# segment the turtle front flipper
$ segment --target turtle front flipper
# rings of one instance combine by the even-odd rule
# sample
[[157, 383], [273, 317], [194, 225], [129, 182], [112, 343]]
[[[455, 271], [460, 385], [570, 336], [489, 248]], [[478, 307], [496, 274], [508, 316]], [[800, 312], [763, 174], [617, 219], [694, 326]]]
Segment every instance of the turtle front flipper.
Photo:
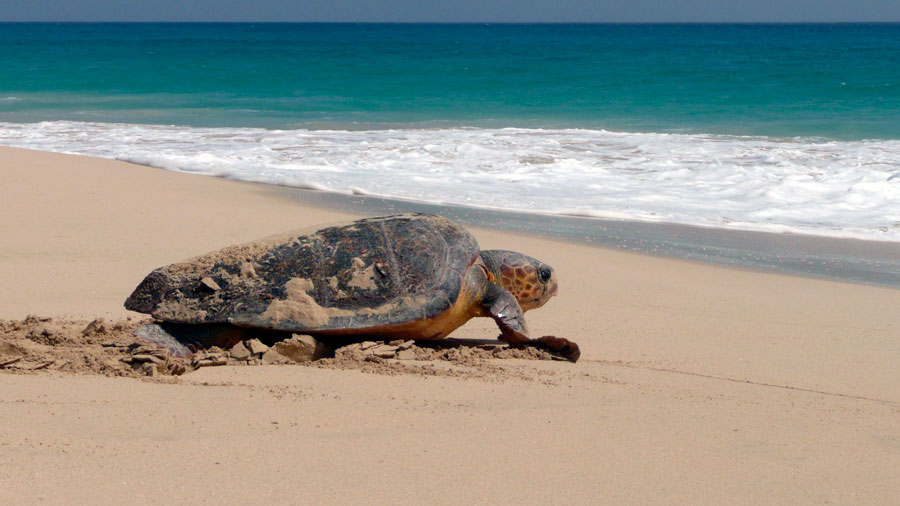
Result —
[[577, 362], [580, 356], [580, 350], [577, 344], [566, 339], [553, 336], [545, 336], [535, 339], [528, 337], [527, 327], [523, 312], [516, 299], [510, 292], [495, 284], [491, 283], [482, 301], [483, 306], [489, 316], [494, 319], [501, 331], [500, 339], [514, 346], [535, 346], [561, 355], [572, 362]]

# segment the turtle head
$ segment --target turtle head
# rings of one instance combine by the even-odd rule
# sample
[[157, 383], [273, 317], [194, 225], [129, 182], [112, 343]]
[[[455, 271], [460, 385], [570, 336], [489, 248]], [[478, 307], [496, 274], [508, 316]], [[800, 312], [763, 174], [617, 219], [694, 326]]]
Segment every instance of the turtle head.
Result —
[[523, 311], [538, 308], [545, 304], [550, 298], [557, 294], [558, 288], [555, 272], [550, 266], [534, 258], [517, 252], [502, 250], [486, 250], [481, 252], [481, 257], [485, 266], [492, 275], [495, 282], [511, 293], [516, 298], [519, 305]]

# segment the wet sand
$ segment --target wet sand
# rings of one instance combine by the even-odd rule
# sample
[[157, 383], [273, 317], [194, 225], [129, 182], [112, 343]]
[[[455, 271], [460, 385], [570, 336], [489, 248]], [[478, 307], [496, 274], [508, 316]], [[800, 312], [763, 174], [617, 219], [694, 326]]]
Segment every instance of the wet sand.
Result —
[[[0, 493], [1, 503], [212, 502], [444, 503], [739, 504], [784, 503], [892, 504], [900, 494], [900, 449], [899, 290], [748, 271], [611, 250], [485, 228], [473, 228], [482, 247], [521, 250], [554, 265], [560, 279], [560, 296], [527, 316], [533, 333], [566, 336], [582, 345], [580, 363], [493, 359], [465, 374], [446, 376], [292, 366], [208, 367], [165, 382], [50, 371], [0, 374]], [[0, 148], [3, 210], [0, 221], [0, 318], [19, 320], [30, 314], [61, 318], [127, 318], [121, 304], [140, 279], [153, 268], [220, 247], [284, 231], [354, 218], [354, 214], [307, 205], [289, 190], [169, 172], [107, 160]], [[497, 333], [490, 320], [468, 323], [453, 337], [491, 340]]]

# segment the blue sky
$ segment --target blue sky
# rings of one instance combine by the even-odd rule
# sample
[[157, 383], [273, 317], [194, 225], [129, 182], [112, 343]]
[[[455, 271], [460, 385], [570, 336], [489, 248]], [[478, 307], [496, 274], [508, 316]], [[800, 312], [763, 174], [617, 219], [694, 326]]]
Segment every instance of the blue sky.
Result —
[[364, 22], [842, 22], [865, 21], [900, 22], [900, 0], [566, 0], [0, 0], [0, 21], [341, 21]]

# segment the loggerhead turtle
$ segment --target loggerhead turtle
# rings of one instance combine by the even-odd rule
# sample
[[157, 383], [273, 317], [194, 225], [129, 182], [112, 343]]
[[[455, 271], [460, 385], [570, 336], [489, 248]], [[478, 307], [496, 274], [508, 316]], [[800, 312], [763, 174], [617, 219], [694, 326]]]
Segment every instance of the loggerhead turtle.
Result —
[[277, 331], [309, 334], [322, 339], [351, 341], [408, 339], [419, 340], [440, 340], [473, 317], [492, 317], [501, 330], [500, 338], [513, 346], [531, 345], [547, 349], [575, 362], [581, 354], [576, 343], [552, 336], [530, 339], [523, 313], [541, 306], [557, 293], [557, 281], [552, 267], [523, 254], [504, 250], [480, 250], [475, 238], [465, 229], [447, 218], [423, 214], [407, 214], [358, 220], [344, 226], [325, 228], [309, 235], [289, 234], [231, 247], [151, 271], [124, 303], [127, 309], [152, 315], [158, 320], [186, 328], [205, 346], [218, 345], [226, 349], [243, 338], [244, 331]]

